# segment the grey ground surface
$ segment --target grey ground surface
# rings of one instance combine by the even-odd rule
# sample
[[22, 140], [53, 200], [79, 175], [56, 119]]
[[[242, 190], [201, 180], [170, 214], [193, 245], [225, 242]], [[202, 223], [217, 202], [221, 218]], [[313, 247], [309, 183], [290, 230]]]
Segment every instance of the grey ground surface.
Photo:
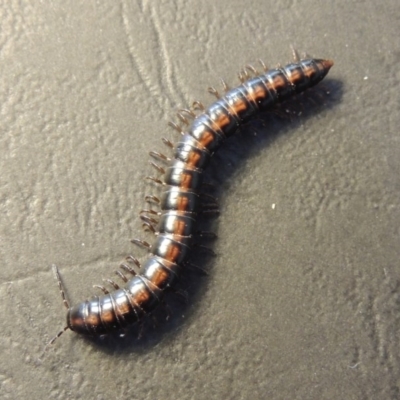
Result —
[[[0, 397], [6, 399], [226, 399], [400, 399], [400, 109], [400, 54], [399, 35], [400, 7], [398, 1], [277, 1], [106, 1], [0, 2], [0, 108], [0, 255]], [[208, 267], [208, 277], [195, 272], [185, 285], [191, 295], [186, 306], [173, 301], [170, 321], [148, 328], [141, 340], [136, 335], [90, 342], [67, 331], [44, 356], [45, 343], [64, 326], [65, 314], [50, 265], [58, 265], [73, 303], [96, 292], [91, 286], [113, 276], [114, 269], [126, 254], [145, 255], [140, 249], [132, 249], [129, 238], [144, 237], [137, 217], [145, 195], [158, 192], [142, 179], [152, 171], [147, 163], [149, 150], [164, 150], [160, 137], [178, 138], [166, 125], [177, 109], [196, 99], [212, 102], [204, 90], [222, 77], [235, 86], [240, 67], [261, 58], [272, 65], [290, 61], [290, 44], [317, 57], [334, 58], [335, 64], [323, 89], [331, 94], [304, 106], [300, 116], [291, 120], [268, 115], [248, 126], [218, 153], [210, 166], [209, 177], [216, 185], [222, 213], [213, 224], [219, 238], [213, 247], [218, 257], [199, 263]]]

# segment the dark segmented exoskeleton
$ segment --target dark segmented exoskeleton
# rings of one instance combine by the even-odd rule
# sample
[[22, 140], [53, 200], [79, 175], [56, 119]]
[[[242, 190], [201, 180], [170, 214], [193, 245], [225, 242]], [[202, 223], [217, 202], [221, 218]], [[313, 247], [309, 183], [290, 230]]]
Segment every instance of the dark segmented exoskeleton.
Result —
[[[206, 109], [201, 103], [195, 102], [191, 109], [181, 110], [178, 114], [179, 119], [187, 129], [173, 123], [171, 125], [183, 134], [175, 146], [168, 139], [163, 139], [164, 143], [173, 149], [173, 157], [169, 158], [161, 153], [151, 152], [151, 156], [168, 163], [168, 167], [154, 166], [164, 174], [163, 179], [149, 178], [166, 187], [161, 199], [155, 196], [147, 196], [146, 200], [159, 205], [160, 213], [152, 210], [143, 211], [141, 216], [145, 225], [157, 235], [152, 245], [140, 240], [132, 241], [149, 249], [149, 256], [143, 264], [131, 256], [127, 258], [128, 263], [122, 263], [121, 268], [135, 276], [129, 279], [119, 271], [118, 275], [125, 281], [125, 287], [119, 287], [114, 281], [108, 280], [115, 290], [111, 292], [99, 285], [105, 295], [95, 297], [70, 307], [65, 297], [58, 271], [55, 266], [54, 269], [67, 310], [67, 326], [53, 339], [51, 343], [67, 329], [83, 334], [100, 335], [119, 329], [138, 321], [160, 304], [165, 290], [173, 285], [178, 278], [180, 269], [187, 258], [193, 244], [193, 235], [201, 197], [202, 172], [213, 154], [217, 150], [224, 140], [236, 132], [239, 126], [246, 122], [258, 112], [267, 110], [276, 104], [315, 85], [324, 78], [333, 64], [331, 60], [307, 58], [302, 60], [297, 59], [284, 67], [268, 70], [262, 62], [264, 72], [254, 77], [249, 76], [258, 72], [249, 65], [238, 75], [243, 84], [231, 90], [223, 81], [225, 94], [221, 97], [215, 88], [208, 89], [219, 98]], [[133, 263], [140, 268], [138, 274], [129, 264]]]

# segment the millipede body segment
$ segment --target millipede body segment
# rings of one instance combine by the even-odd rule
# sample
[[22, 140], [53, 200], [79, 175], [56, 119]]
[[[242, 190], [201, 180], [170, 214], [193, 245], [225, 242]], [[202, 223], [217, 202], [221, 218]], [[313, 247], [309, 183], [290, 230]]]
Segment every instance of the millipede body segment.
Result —
[[[116, 289], [111, 292], [99, 285], [104, 294], [70, 307], [65, 297], [58, 271], [55, 270], [64, 302], [67, 307], [67, 326], [51, 342], [68, 329], [81, 334], [100, 335], [114, 331], [141, 320], [147, 314], [153, 311], [160, 303], [166, 290], [174, 285], [193, 245], [194, 228], [200, 208], [202, 173], [212, 155], [226, 139], [236, 132], [238, 127], [258, 113], [269, 109], [278, 103], [317, 84], [324, 78], [333, 64], [331, 60], [316, 59], [308, 58], [291, 63], [284, 67], [268, 70], [254, 77], [249, 77], [248, 73], [241, 74], [242, 85], [230, 90], [224, 85], [226, 92], [206, 109], [197, 101], [190, 110], [182, 110], [177, 114], [184, 126], [172, 125], [183, 133], [176, 145], [164, 138], [164, 142], [174, 150], [172, 159], [156, 151], [149, 154], [170, 165], [166, 167], [155, 166], [159, 171], [164, 173], [163, 179], [151, 178], [165, 187], [162, 197], [148, 196], [148, 200], [159, 205], [160, 211], [147, 210], [141, 216], [147, 227], [155, 233], [156, 238], [152, 245], [138, 240], [134, 241], [148, 248], [149, 254], [147, 260], [141, 265], [134, 257], [127, 257], [127, 263], [120, 265], [124, 270], [134, 276], [130, 280], [122, 272], [116, 272], [126, 282], [123, 288], [112, 281], [108, 281]], [[141, 269], [137, 273], [129, 264], [134, 263]], [[214, 88], [211, 92], [219, 96]], [[192, 119], [191, 125], [187, 119]]]

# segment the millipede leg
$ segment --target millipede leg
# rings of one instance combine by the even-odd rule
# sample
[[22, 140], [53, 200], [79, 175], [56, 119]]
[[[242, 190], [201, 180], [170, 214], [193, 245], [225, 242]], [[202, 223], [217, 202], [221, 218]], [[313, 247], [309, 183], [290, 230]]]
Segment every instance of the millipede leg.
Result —
[[256, 68], [252, 65], [250, 64], [248, 64], [245, 66], [246, 70], [247, 70], [251, 72], [256, 76], [260, 74], [259, 73]]
[[177, 114], [176, 114], [179, 120], [186, 125], [189, 125], [189, 121], [180, 110], [179, 112], [178, 110]]
[[163, 136], [162, 141], [163, 143], [170, 148], [173, 149], [174, 147], [173, 143], [168, 139], [164, 137]]
[[[126, 271], [136, 277], [137, 273], [133, 268], [126, 264], [122, 263], [120, 264], [120, 268]], [[126, 259], [127, 262], [134, 262], [140, 269], [140, 264], [138, 260], [135, 258], [131, 256], [128, 256]], [[135, 261], [131, 261], [134, 260], [138, 261], [137, 262], [137, 265]]]
[[199, 101], [194, 101], [192, 104], [192, 110], [200, 110], [202, 112], [206, 111], [205, 110], [205, 106]]
[[151, 247], [151, 245], [147, 242], [143, 240], [134, 238], [135, 239], [131, 239], [131, 243], [135, 244], [139, 246], [147, 249], [148, 251]]
[[214, 232], [208, 231], [199, 231], [195, 234], [202, 238], [213, 240], [217, 238], [217, 236]]
[[165, 173], [165, 169], [162, 167], [153, 162], [154, 161], [149, 161], [150, 165], [151, 165], [158, 171], [163, 174]]
[[143, 222], [142, 226], [143, 228], [146, 232], [150, 232], [156, 234], [156, 230], [154, 226], [150, 223], [146, 221], [147, 222]]
[[298, 52], [294, 47], [295, 46], [291, 45], [291, 48], [294, 62], [297, 63], [301, 62], [300, 61], [300, 56]]
[[196, 115], [192, 110], [188, 109], [180, 109], [179, 111], [179, 115], [180, 113], [187, 121], [187, 117], [186, 119], [185, 114], [190, 118], [192, 119], [196, 118]]
[[205, 212], [203, 211], [209, 212], [211, 211], [219, 213], [219, 207], [218, 203], [208, 202], [209, 203], [202, 204], [202, 208], [201, 212]]
[[151, 203], [160, 204], [160, 199], [157, 197], [153, 195], [149, 195], [145, 196], [145, 202]]
[[181, 127], [175, 123], [171, 121], [170, 122], [169, 120], [168, 125], [171, 127], [181, 134], [184, 135], [185, 133]]
[[150, 151], [149, 154], [152, 157], [159, 160], [166, 162], [170, 162], [171, 160], [172, 159], [168, 157], [161, 153], [154, 151]]
[[125, 270], [130, 273], [134, 276], [138, 275], [137, 274], [135, 270], [129, 266], [125, 264], [121, 264], [120, 267], [120, 268]]
[[223, 88], [224, 92], [226, 92], [230, 90], [229, 86], [224, 79], [221, 78], [220, 81]]
[[165, 183], [159, 179], [154, 177], [147, 176], [146, 179], [147, 180], [149, 180], [159, 185], [165, 185]]
[[114, 282], [113, 280], [109, 279], [103, 279], [103, 281], [108, 283], [109, 284], [116, 290], [120, 289], [119, 285]]
[[100, 285], [93, 285], [93, 288], [98, 289], [100, 289], [105, 295], [109, 294], [109, 292], [104, 286]]
[[213, 256], [216, 256], [216, 253], [210, 248], [200, 244], [194, 244], [193, 247], [195, 247]]
[[200, 193], [200, 195], [202, 198], [206, 198], [211, 200], [211, 204], [217, 204], [218, 207], [218, 200], [213, 196], [209, 194], [205, 193]]
[[267, 72], [269, 69], [267, 65], [265, 64], [263, 60], [260, 59], [258, 60], [263, 69], [264, 72]]
[[185, 264], [188, 268], [190, 268], [198, 270], [206, 275], [209, 275], [209, 272], [205, 269], [189, 261], [186, 261]]
[[118, 270], [116, 270], [115, 273], [117, 275], [126, 283], [128, 282], [128, 278]]
[[144, 222], [148, 223], [154, 226], [156, 226], [158, 222], [157, 220], [146, 215], [140, 214], [140, 219]]
[[148, 214], [159, 216], [161, 215], [161, 213], [154, 210], [147, 210], [145, 209], [140, 211], [139, 215]]
[[218, 99], [221, 97], [218, 91], [215, 87], [209, 87], [208, 89], [208, 93], [212, 94], [213, 95]]
[[126, 261], [131, 262], [129, 263], [133, 263], [139, 268], [141, 268], [141, 264], [140, 264], [139, 260], [131, 255], [130, 255], [126, 257]]
[[204, 209], [204, 208], [199, 212], [204, 216], [216, 216], [220, 214], [220, 210], [218, 208], [214, 209]]
[[243, 70], [238, 73], [238, 77], [241, 83], [243, 83], [250, 78], [249, 77], [247, 70]]

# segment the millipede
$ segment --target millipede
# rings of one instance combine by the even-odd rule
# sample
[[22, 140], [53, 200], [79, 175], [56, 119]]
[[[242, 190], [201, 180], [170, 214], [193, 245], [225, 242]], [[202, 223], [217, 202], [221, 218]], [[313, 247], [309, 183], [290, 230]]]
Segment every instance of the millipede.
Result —
[[151, 209], [141, 211], [140, 217], [146, 229], [156, 234], [153, 244], [134, 238], [132, 242], [146, 248], [149, 254], [143, 263], [133, 256], [128, 256], [116, 273], [124, 283], [123, 288], [111, 279], [104, 280], [114, 289], [110, 291], [103, 286], [95, 285], [104, 293], [100, 296], [96, 296], [70, 307], [57, 267], [53, 267], [63, 302], [67, 310], [67, 325], [49, 342], [49, 346], [67, 330], [90, 336], [99, 336], [119, 330], [139, 321], [154, 311], [161, 302], [166, 291], [174, 287], [193, 247], [196, 221], [201, 210], [202, 184], [203, 172], [211, 157], [224, 141], [235, 133], [239, 127], [260, 112], [265, 111], [295, 95], [303, 92], [317, 84], [326, 76], [333, 64], [332, 60], [307, 57], [301, 58], [294, 50], [294, 61], [286, 66], [269, 69], [260, 61], [263, 70], [260, 74], [254, 66], [248, 65], [238, 74], [241, 84], [237, 87], [232, 89], [222, 80], [224, 94], [220, 95], [216, 88], [209, 88], [209, 92], [216, 96], [217, 100], [207, 108], [197, 101], [190, 108], [179, 110], [177, 114], [179, 124], [173, 122], [169, 124], [181, 134], [180, 138], [176, 144], [165, 138], [161, 139], [173, 153], [172, 157], [153, 151], [149, 155], [163, 164], [150, 163], [162, 174], [162, 178], [150, 177], [147, 178], [165, 188], [161, 196], [146, 196], [146, 202], [154, 203], [159, 207], [159, 211]]

